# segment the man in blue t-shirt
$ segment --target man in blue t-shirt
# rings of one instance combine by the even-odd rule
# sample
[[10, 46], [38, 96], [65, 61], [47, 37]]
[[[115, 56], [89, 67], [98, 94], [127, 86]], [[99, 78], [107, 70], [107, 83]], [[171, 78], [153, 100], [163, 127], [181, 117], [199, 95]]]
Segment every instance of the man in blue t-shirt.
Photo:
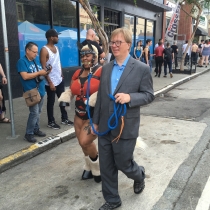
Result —
[[25, 56], [17, 61], [17, 68], [18, 72], [20, 75], [20, 80], [23, 87], [23, 91], [25, 92], [34, 88], [38, 87], [39, 92], [41, 97], [41, 101], [37, 104], [33, 106], [29, 107], [30, 114], [29, 115], [26, 129], [26, 133], [24, 139], [28, 141], [29, 142], [35, 143], [37, 141], [34, 137], [34, 135], [36, 135], [42, 137], [46, 136], [46, 134], [39, 129], [39, 123], [40, 115], [42, 107], [44, 101], [45, 89], [45, 80], [44, 76], [45, 76], [50, 72], [43, 69], [42, 69], [41, 65], [39, 61], [36, 57], [38, 53], [38, 45], [32, 42], [29, 42], [25, 47]]

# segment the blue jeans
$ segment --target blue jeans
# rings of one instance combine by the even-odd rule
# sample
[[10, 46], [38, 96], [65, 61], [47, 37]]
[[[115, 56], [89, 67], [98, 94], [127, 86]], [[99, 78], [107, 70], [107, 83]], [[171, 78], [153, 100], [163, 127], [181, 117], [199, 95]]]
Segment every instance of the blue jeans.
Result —
[[171, 61], [164, 60], [164, 74], [167, 75], [167, 64], [169, 68], [169, 73], [172, 73], [172, 60], [169, 60]]
[[30, 111], [27, 124], [26, 130], [26, 134], [34, 134], [34, 131], [37, 131], [39, 128], [39, 124], [40, 116], [42, 108], [42, 106], [44, 101], [44, 97], [45, 96], [41, 97], [41, 101], [37, 104], [33, 106], [29, 107], [29, 111]]

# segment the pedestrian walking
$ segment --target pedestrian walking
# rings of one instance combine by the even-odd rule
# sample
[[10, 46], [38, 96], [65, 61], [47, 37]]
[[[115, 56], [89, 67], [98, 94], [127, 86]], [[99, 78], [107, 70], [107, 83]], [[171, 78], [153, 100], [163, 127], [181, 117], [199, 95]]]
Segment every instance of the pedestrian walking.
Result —
[[205, 66], [207, 69], [207, 65], [210, 63], [208, 63], [208, 59], [210, 54], [210, 44], [208, 43], [208, 39], [207, 41], [206, 39], [205, 44], [203, 44], [201, 51], [202, 57], [201, 66], [203, 66], [203, 62], [205, 61]]
[[28, 141], [29, 142], [34, 143], [37, 141], [34, 135], [41, 137], [47, 136], [46, 135], [46, 134], [40, 130], [39, 123], [40, 116], [44, 100], [45, 90], [45, 78], [39, 76], [46, 76], [49, 72], [42, 68], [41, 64], [37, 58], [38, 52], [38, 46], [36, 43], [30, 42], [26, 44], [25, 49], [25, 56], [18, 60], [17, 65], [17, 69], [20, 76], [20, 79], [23, 89], [24, 92], [31, 90], [37, 87], [41, 98], [40, 102], [32, 106], [29, 106], [29, 115], [27, 123], [26, 132], [24, 139]]
[[[70, 89], [72, 94], [72, 96], [76, 96], [75, 105], [75, 109], [74, 126], [77, 138], [84, 154], [85, 163], [83, 172], [82, 177], [83, 180], [89, 179], [94, 177], [95, 182], [101, 182], [98, 153], [94, 140], [98, 137], [95, 135], [91, 134], [91, 129], [89, 117], [87, 110], [87, 107], [85, 101], [87, 100], [87, 94], [88, 92], [88, 97], [97, 92], [99, 87], [101, 74], [102, 66], [98, 64], [98, 51], [95, 46], [88, 43], [88, 45], [83, 46], [82, 44], [80, 47], [80, 55], [82, 63], [82, 68], [75, 71], [72, 78], [70, 85]], [[94, 111], [94, 107], [88, 107], [90, 110], [89, 114], [90, 114], [91, 119]], [[87, 78], [91, 76], [90, 80]]]
[[[152, 80], [149, 67], [143, 63], [138, 61], [129, 55], [132, 42], [132, 33], [126, 28], [119, 28], [112, 31], [110, 45], [115, 58], [116, 59], [103, 67], [97, 99], [94, 111], [93, 120], [95, 131], [103, 132], [107, 130], [109, 118], [114, 112], [113, 106], [116, 105], [126, 106], [127, 110], [124, 117], [122, 117], [122, 121], [119, 121], [115, 129], [111, 130], [107, 134], [98, 136], [99, 158], [102, 182], [102, 192], [105, 200], [105, 204], [101, 206], [99, 210], [110, 210], [121, 206], [121, 200], [118, 191], [118, 170], [120, 170], [129, 178], [134, 180], [133, 189], [135, 194], [139, 194], [144, 190], [145, 184], [145, 170], [143, 166], [138, 166], [133, 157], [133, 153], [138, 135], [140, 122], [140, 106], [146, 105], [154, 100]], [[94, 134], [93, 129], [92, 132]]]
[[[49, 29], [46, 33], [45, 35], [47, 40], [47, 44], [41, 49], [40, 54], [40, 61], [42, 65], [43, 70], [44, 69], [49, 65], [53, 66], [52, 67], [52, 71], [48, 74], [46, 78], [46, 82], [45, 86], [47, 94], [47, 109], [48, 123], [48, 127], [52, 128], [53, 129], [60, 129], [60, 127], [56, 122], [54, 116], [54, 112], [55, 94], [59, 98], [62, 93], [63, 93], [65, 89], [62, 70], [61, 65], [59, 52], [58, 47], [54, 45], [57, 44], [59, 39], [58, 38], [59, 33], [53, 29]], [[65, 106], [60, 106], [61, 116], [61, 123], [65, 125], [73, 125], [73, 122], [68, 119], [67, 111], [65, 110]]]
[[170, 46], [170, 43], [167, 43], [166, 47], [163, 52], [164, 62], [164, 77], [167, 77], [167, 65], [169, 69], [169, 73], [171, 78], [173, 77], [172, 70], [172, 63], [174, 60], [174, 54], [173, 50]]
[[174, 55], [175, 68], [179, 67], [178, 66], [178, 59], [177, 58], [178, 54], [178, 50], [177, 41], [174, 41], [173, 45], [170, 47], [173, 49]]
[[162, 69], [163, 59], [163, 53], [164, 49], [162, 45], [162, 42], [160, 42], [159, 41], [158, 46], [155, 50], [155, 55], [156, 69], [156, 73], [155, 78], [156, 76], [160, 77]]
[[7, 84], [7, 79], [5, 74], [1, 65], [1, 62], [0, 64], [0, 74], [2, 78], [0, 84], [0, 123], [10, 123], [11, 121], [11, 120], [5, 117], [6, 109], [4, 96], [3, 91], [3, 86]]

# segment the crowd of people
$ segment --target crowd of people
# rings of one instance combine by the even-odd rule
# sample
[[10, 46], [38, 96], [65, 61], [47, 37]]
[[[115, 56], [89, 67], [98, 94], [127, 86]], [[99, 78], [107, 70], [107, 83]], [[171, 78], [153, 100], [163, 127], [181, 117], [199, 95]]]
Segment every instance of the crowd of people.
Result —
[[[138, 60], [143, 62], [150, 66], [150, 70], [152, 73], [152, 66], [151, 57], [154, 56], [155, 64], [155, 77], [160, 77], [162, 70], [162, 65], [164, 68], [164, 73], [163, 77], [167, 77], [167, 72], [169, 72], [171, 78], [173, 77], [172, 70], [172, 64], [174, 63], [175, 68], [177, 69], [178, 67], [178, 57], [179, 49], [177, 45], [177, 41], [174, 41], [172, 45], [169, 44], [171, 43], [166, 43], [165, 46], [162, 38], [160, 38], [158, 42], [158, 43], [155, 44], [154, 50], [154, 54], [150, 54], [150, 48], [152, 44], [152, 40], [148, 39], [144, 47], [141, 40], [137, 42], [135, 47], [134, 48], [134, 52], [133, 57]], [[210, 50], [210, 40], [201, 40], [201, 44], [197, 44], [195, 40], [188, 47], [188, 41], [185, 41], [185, 43], [181, 48], [181, 55], [183, 55], [186, 50], [186, 54], [184, 62], [184, 66], [186, 66], [189, 62], [190, 59], [192, 64], [193, 65], [197, 65], [197, 67], [205, 67], [209, 64]]]
[[[133, 180], [133, 189], [135, 194], [139, 194], [145, 189], [145, 168], [139, 165], [134, 161], [133, 154], [139, 132], [140, 118], [140, 107], [150, 103], [154, 100], [153, 84], [151, 75], [152, 69], [151, 57], [155, 55], [155, 76], [160, 77], [162, 70], [162, 66], [164, 66], [164, 77], [167, 77], [167, 67], [169, 70], [170, 77], [173, 77], [172, 70], [172, 61], [178, 67], [177, 57], [178, 51], [177, 42], [174, 42], [172, 46], [168, 43], [164, 46], [163, 39], [159, 39], [159, 42], [155, 45], [154, 54], [149, 51], [152, 44], [152, 40], [147, 38], [145, 47], [142, 46], [142, 41], [139, 41], [134, 49], [134, 56], [129, 55], [132, 43], [132, 34], [127, 28], [118, 28], [112, 32], [109, 44], [113, 57], [106, 65], [103, 65], [107, 59], [98, 38], [92, 29], [88, 29], [86, 40], [78, 44], [82, 66], [74, 72], [70, 82], [70, 86], [67, 91], [72, 99], [75, 95], [75, 113], [74, 122], [70, 121], [65, 107], [65, 103], [60, 102], [61, 124], [74, 126], [77, 139], [84, 155], [84, 170], [82, 174], [82, 180], [93, 179], [98, 183], [102, 181], [102, 192], [106, 203], [100, 207], [99, 210], [109, 210], [117, 208], [121, 205], [121, 199], [118, 190], [118, 170], [122, 171], [127, 177]], [[61, 129], [54, 118], [54, 112], [55, 94], [59, 99], [65, 91], [65, 89], [59, 51], [56, 45], [59, 39], [59, 33], [53, 29], [49, 29], [45, 34], [47, 43], [40, 51], [40, 60], [36, 58], [39, 50], [36, 43], [32, 42], [27, 43], [25, 47], [25, 56], [19, 59], [17, 63], [17, 69], [24, 92], [37, 88], [40, 96], [40, 100], [35, 105], [29, 106], [29, 114], [24, 139], [29, 142], [34, 143], [38, 140], [34, 136], [43, 137], [47, 135], [40, 128], [39, 124], [45, 93], [47, 93], [47, 112], [48, 122], [47, 126], [53, 129]], [[208, 59], [210, 52], [210, 44], [206, 41], [202, 40], [200, 46], [193, 42], [186, 54], [186, 63], [190, 56], [193, 62], [197, 64], [198, 56], [200, 57], [198, 66], [208, 65]], [[6, 109], [2, 89], [3, 85], [7, 84], [5, 73], [0, 64], [0, 74], [2, 77], [2, 85], [0, 82], [0, 123], [10, 123], [10, 120], [4, 116]], [[89, 100], [93, 95], [96, 101], [94, 105], [89, 105]], [[187, 41], [182, 48], [182, 53], [184, 53], [187, 46]], [[98, 150], [94, 141], [98, 136]], [[114, 120], [111, 116], [117, 116]]]
[[[98, 210], [110, 210], [121, 206], [121, 201], [118, 189], [118, 170], [120, 170], [129, 178], [133, 180], [133, 190], [135, 194], [139, 194], [145, 189], [145, 168], [137, 164], [134, 160], [133, 153], [139, 133], [140, 117], [140, 107], [152, 102], [154, 98], [153, 84], [151, 74], [150, 48], [152, 41], [148, 39], [144, 52], [140, 42], [135, 51], [136, 60], [129, 54], [132, 43], [132, 34], [127, 28], [118, 28], [112, 32], [109, 44], [112, 53], [112, 57], [106, 65], [103, 65], [107, 58], [101, 46], [99, 45], [98, 38], [92, 29], [88, 29], [86, 40], [82, 43], [78, 43], [78, 47], [82, 64], [81, 68], [75, 71], [70, 82], [69, 93], [71, 97], [75, 96], [75, 113], [74, 122], [69, 120], [65, 107], [68, 104], [60, 102], [61, 123], [67, 125], [73, 125], [75, 129], [76, 137], [84, 155], [84, 170], [82, 174], [82, 179], [84, 180], [93, 178], [98, 183], [102, 181], [102, 193], [106, 202]], [[57, 123], [53, 113], [56, 94], [59, 99], [65, 94], [63, 76], [58, 48], [55, 46], [58, 42], [59, 33], [53, 29], [49, 29], [46, 33], [47, 44], [40, 51], [40, 61], [37, 57], [39, 50], [37, 44], [33, 42], [27, 43], [25, 47], [25, 56], [19, 59], [17, 63], [17, 69], [23, 89], [24, 94], [36, 88], [40, 97], [36, 104], [29, 105], [29, 114], [24, 139], [29, 142], [34, 143], [38, 140], [34, 136], [47, 136], [41, 129], [39, 124], [45, 93], [47, 93], [47, 112], [48, 122], [47, 126], [53, 129], [59, 129], [60, 127]], [[10, 120], [4, 116], [5, 108], [4, 97], [2, 97], [2, 85], [0, 87], [0, 122], [8, 123]], [[6, 77], [0, 64], [0, 73], [2, 77], [2, 84], [6, 84], [7, 82]], [[94, 105], [88, 104], [89, 99], [94, 95], [96, 101]], [[98, 136], [98, 150], [94, 141]], [[117, 118], [111, 118], [115, 113]], [[138, 62], [142, 59], [146, 63]], [[29, 94], [31, 100], [33, 96]], [[122, 107], [116, 109], [115, 106]]]

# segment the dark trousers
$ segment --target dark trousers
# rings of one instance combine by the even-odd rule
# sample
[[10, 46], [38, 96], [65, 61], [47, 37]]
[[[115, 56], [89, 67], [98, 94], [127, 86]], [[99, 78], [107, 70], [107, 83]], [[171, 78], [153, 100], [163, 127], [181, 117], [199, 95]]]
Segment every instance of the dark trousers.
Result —
[[177, 55], [179, 54], [175, 53], [174, 52], [174, 57], [175, 67], [178, 67]]
[[191, 62], [194, 66], [195, 65], [197, 64], [198, 54], [199, 53], [193, 52], [191, 54]]
[[111, 141], [115, 138], [110, 133], [104, 136], [98, 136], [99, 157], [101, 177], [102, 179], [102, 191], [104, 198], [107, 202], [111, 202], [113, 203], [121, 201], [120, 197], [118, 193], [118, 170], [120, 170], [129, 178], [134, 180], [138, 182], [142, 182], [144, 180], [145, 176], [141, 166], [138, 166], [136, 162], [133, 159], [133, 153], [136, 143], [136, 139], [121, 139], [116, 143]]
[[189, 56], [187, 52], [185, 58], [184, 62], [184, 66], [186, 66], [186, 65], [189, 61]]
[[162, 70], [163, 58], [162, 56], [159, 56], [155, 58], [156, 66], [156, 74], [159, 74], [160, 75]]
[[[59, 98], [62, 93], [63, 93], [65, 88], [64, 87], [64, 81], [62, 81], [58, 86], [54, 86], [56, 87], [56, 90], [54, 91], [51, 90], [49, 86], [45, 86], [47, 94], [47, 111], [48, 119], [48, 123], [53, 122], [55, 122], [54, 115], [54, 108], [55, 98], [55, 94], [56, 94], [58, 98]], [[65, 109], [66, 108], [62, 106], [60, 107], [61, 115], [61, 119], [68, 119], [68, 117], [67, 113]]]
[[164, 61], [164, 74], [167, 75], [167, 65], [169, 69], [169, 73], [172, 73], [172, 60], [169, 61], [165, 60]]

